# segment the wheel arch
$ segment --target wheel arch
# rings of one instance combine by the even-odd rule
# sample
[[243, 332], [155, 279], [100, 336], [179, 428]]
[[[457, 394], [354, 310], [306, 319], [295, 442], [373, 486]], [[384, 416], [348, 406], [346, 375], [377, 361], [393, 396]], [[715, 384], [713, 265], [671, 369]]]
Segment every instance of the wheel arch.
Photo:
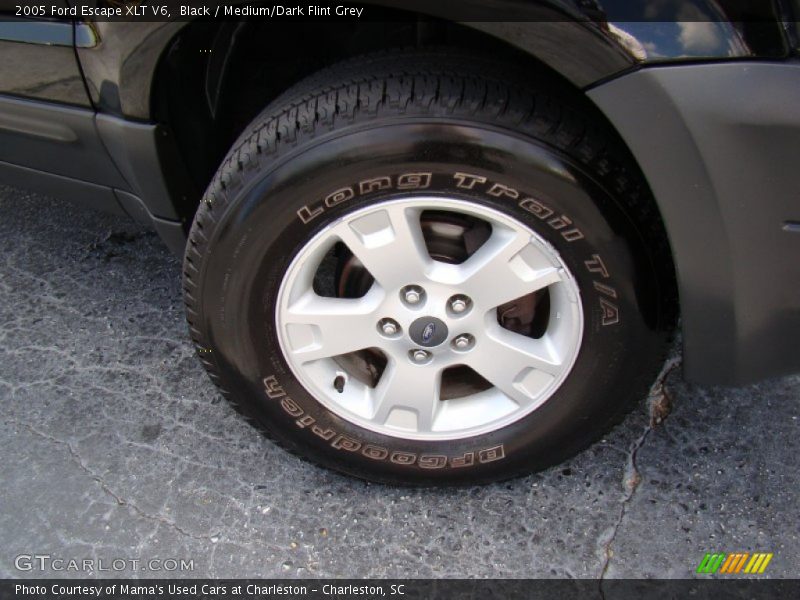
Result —
[[[162, 51], [150, 88], [149, 118], [170, 127], [198, 191], [204, 189], [235, 138], [263, 107], [294, 83], [332, 63], [362, 54], [391, 48], [433, 45], [468, 47], [517, 61], [543, 64], [578, 89], [632, 66], [631, 59], [588, 26], [573, 22], [481, 23], [459, 23], [431, 17], [422, 12], [392, 10], [386, 11], [387, 21], [358, 24], [356, 29], [349, 24], [339, 25], [324, 23], [322, 27], [304, 26], [304, 30], [290, 26], [278, 30], [273, 23], [189, 23], [176, 32]], [[199, 64], [192, 64], [198, 53], [203, 57]], [[564, 47], [580, 48], [580, 52], [568, 51]], [[530, 35], [530, 28], [537, 28], [537, 35]], [[315, 40], [311, 46], [306, 45], [309, 37]], [[247, 69], [257, 64], [263, 69]]]

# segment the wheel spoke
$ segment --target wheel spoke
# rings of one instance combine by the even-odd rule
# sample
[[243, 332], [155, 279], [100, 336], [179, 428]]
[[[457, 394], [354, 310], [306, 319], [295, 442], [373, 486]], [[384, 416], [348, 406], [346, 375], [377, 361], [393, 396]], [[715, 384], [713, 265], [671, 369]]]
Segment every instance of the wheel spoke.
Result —
[[441, 370], [429, 365], [420, 367], [400, 359], [391, 361], [384, 372], [374, 392], [374, 401], [375, 411], [372, 418], [374, 423], [419, 432], [432, 432], [440, 401]]
[[549, 338], [533, 339], [504, 329], [498, 325], [492, 325], [477, 343], [474, 350], [465, 357], [465, 363], [522, 407], [536, 400], [541, 391], [560, 373], [564, 360]]
[[378, 294], [371, 292], [362, 298], [352, 299], [321, 297], [309, 290], [295, 302], [284, 314], [284, 327], [292, 355], [302, 363], [340, 355], [370, 347], [376, 343], [376, 324], [378, 318], [375, 313], [379, 299]]
[[465, 293], [479, 300], [481, 307], [491, 309], [546, 287], [561, 280], [561, 273], [532, 242], [529, 235], [500, 229], [493, 232], [489, 239], [464, 263], [458, 267], [463, 281], [460, 286]]
[[348, 247], [381, 286], [386, 289], [398, 288], [409, 283], [420, 282], [433, 261], [429, 256], [419, 221], [419, 211], [400, 206], [388, 206], [381, 210], [362, 217], [343, 222], [336, 229], [335, 233]]

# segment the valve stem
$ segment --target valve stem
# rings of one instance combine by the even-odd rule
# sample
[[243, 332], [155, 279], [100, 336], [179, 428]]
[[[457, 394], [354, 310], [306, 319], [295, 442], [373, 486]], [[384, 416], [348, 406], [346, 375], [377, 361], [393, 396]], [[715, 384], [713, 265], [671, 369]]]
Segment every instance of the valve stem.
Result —
[[339, 394], [343, 393], [344, 387], [346, 382], [346, 378], [343, 374], [339, 373], [335, 378], [333, 384], [334, 388], [336, 389]]

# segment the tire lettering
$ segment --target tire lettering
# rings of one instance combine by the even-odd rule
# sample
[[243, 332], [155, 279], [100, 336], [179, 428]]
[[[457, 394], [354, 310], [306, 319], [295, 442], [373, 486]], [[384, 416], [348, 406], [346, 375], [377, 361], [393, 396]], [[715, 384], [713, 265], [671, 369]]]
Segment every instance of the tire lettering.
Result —
[[391, 454], [389, 461], [395, 464], [404, 465], [409, 465], [413, 464], [416, 460], [417, 456], [412, 453], [396, 451]]
[[456, 468], [468, 467], [474, 465], [474, 452], [468, 452], [460, 457], [455, 457], [450, 459], [450, 463], [451, 467]]
[[540, 202], [532, 198], [525, 198], [518, 204], [521, 208], [529, 212], [541, 220], [545, 220], [555, 213], [553, 210], [547, 207]]
[[486, 183], [486, 177], [459, 172], [458, 172], [453, 175], [453, 177], [456, 181], [456, 187], [463, 189], [473, 189], [476, 183]]
[[567, 217], [562, 215], [562, 216], [554, 218], [548, 221], [548, 225], [554, 229], [554, 230], [558, 230], [562, 229], [567, 226], [572, 224], [572, 220]]
[[307, 224], [320, 215], [324, 212], [324, 208], [318, 207], [313, 210], [306, 206], [304, 206], [297, 211], [297, 215], [304, 224]]
[[581, 231], [575, 228], [562, 232], [562, 236], [566, 241], [571, 242], [578, 240], [583, 238], [584, 236]]
[[302, 409], [296, 404], [294, 402], [290, 397], [286, 397], [281, 400], [281, 406], [290, 416], [295, 417], [300, 417], [303, 413]]
[[306, 415], [296, 420], [295, 424], [300, 428], [305, 428], [313, 425], [316, 421], [314, 418]]
[[506, 196], [513, 199], [517, 199], [519, 196], [519, 192], [512, 188], [495, 182], [487, 192], [490, 195], [496, 197]]
[[585, 265], [589, 272], [599, 274], [604, 278], [609, 278], [609, 273], [601, 257], [597, 254], [593, 254], [591, 259], [584, 262]]
[[358, 451], [361, 447], [362, 443], [343, 435], [338, 435], [331, 444], [332, 447], [336, 449], [340, 449], [352, 452]]
[[346, 187], [335, 191], [325, 198], [324, 203], [326, 207], [330, 208], [353, 198], [355, 194], [352, 188]]
[[337, 435], [336, 431], [331, 429], [327, 429], [323, 430], [320, 426], [314, 425], [312, 428], [312, 432], [319, 437], [327, 441], [331, 439]]
[[472, 452], [467, 452], [460, 456], [450, 457], [443, 455], [420, 455], [404, 451], [394, 451], [372, 444], [365, 444], [361, 441], [340, 433], [331, 428], [324, 428], [316, 424], [316, 419], [304, 411], [292, 398], [288, 396], [275, 375], [271, 375], [262, 379], [267, 399], [280, 400], [279, 405], [294, 421], [299, 428], [310, 431], [316, 436], [330, 443], [331, 448], [348, 452], [357, 452], [369, 459], [381, 461], [387, 460], [395, 465], [408, 466], [416, 465], [423, 469], [441, 469], [447, 467], [460, 468], [497, 461], [506, 457], [503, 444]]
[[399, 176], [398, 175], [396, 188], [400, 190], [419, 189], [424, 189], [429, 187], [432, 179], [432, 173], [407, 173]]
[[[411, 172], [398, 175], [393, 185], [392, 176], [380, 176], [361, 181], [354, 187], [358, 189], [358, 195], [364, 195], [372, 192], [393, 189], [404, 190], [425, 189], [430, 186], [433, 176], [431, 172]], [[302, 206], [296, 213], [303, 224], [308, 224], [329, 209], [355, 198], [356, 194], [353, 186], [346, 186], [331, 193], [319, 202], [315, 204]]]
[[501, 459], [505, 457], [503, 445], [499, 445], [497, 446], [482, 450], [478, 454], [478, 459], [480, 463], [487, 463], [496, 461]]
[[612, 298], [617, 298], [617, 293], [615, 289], [609, 286], [599, 282], [595, 281], [593, 283], [594, 288], [599, 292], [608, 296]]
[[447, 457], [440, 455], [423, 455], [419, 457], [418, 462], [419, 467], [425, 469], [438, 469], [446, 467], [447, 463]]
[[562, 238], [568, 242], [572, 242], [584, 238], [583, 233], [576, 227], [565, 229], [567, 226], [573, 225], [573, 221], [564, 215], [551, 218], [556, 212], [539, 201], [529, 197], [522, 200], [518, 203], [518, 206], [543, 221], [546, 221], [549, 226], [556, 231], [560, 231]]
[[362, 181], [359, 184], [359, 192], [361, 195], [376, 191], [390, 189], [392, 186], [390, 177], [386, 176], [382, 176]]
[[387, 458], [389, 454], [388, 450], [384, 448], [372, 445], [366, 445], [362, 451], [362, 454], [368, 458], [376, 460], [383, 460]]
[[600, 297], [599, 301], [602, 313], [602, 325], [606, 326], [618, 324], [620, 320], [618, 307], [604, 298]]
[[[433, 176], [432, 172], [411, 172], [397, 175], [392, 186], [392, 176], [386, 175], [360, 181], [356, 186], [359, 195], [365, 195], [373, 192], [392, 189], [401, 190], [417, 190], [430, 188]], [[527, 197], [519, 201], [518, 206], [548, 224], [553, 229], [560, 232], [563, 239], [569, 243], [585, 238], [579, 227], [568, 227], [575, 224], [565, 214], [552, 218], [555, 211], [534, 198]], [[489, 186], [485, 193], [495, 198], [506, 197], [516, 200], [520, 198], [520, 192], [514, 188], [498, 182], [489, 182], [486, 177], [463, 172], [455, 172], [452, 177], [457, 188], [473, 190], [479, 184]], [[328, 195], [316, 206], [304, 206], [296, 212], [303, 224], [308, 224], [329, 209], [354, 198], [356, 194], [353, 187], [349, 186], [337, 190]]]
[[[601, 311], [601, 322], [603, 326], [613, 325], [619, 323], [619, 309], [616, 304], [603, 297], [598, 298]], [[612, 287], [598, 281], [593, 281], [593, 286], [596, 291], [610, 298], [617, 299], [618, 295], [617, 291]]]
[[263, 383], [267, 395], [270, 399], [274, 399], [285, 396], [287, 394], [285, 392], [278, 382], [274, 375], [263, 379]]

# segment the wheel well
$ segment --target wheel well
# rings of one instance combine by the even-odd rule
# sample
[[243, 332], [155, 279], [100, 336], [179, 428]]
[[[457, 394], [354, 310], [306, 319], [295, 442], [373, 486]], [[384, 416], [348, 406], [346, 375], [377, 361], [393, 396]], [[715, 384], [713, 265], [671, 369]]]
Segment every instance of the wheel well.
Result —
[[[216, 23], [200, 21], [190, 23], [175, 36], [164, 52], [157, 68], [153, 88], [151, 113], [156, 121], [171, 131], [194, 190], [195, 200], [187, 204], [192, 212], [196, 208], [201, 196], [231, 145], [246, 126], [267, 104], [295, 83], [309, 75], [341, 60], [372, 52], [390, 49], [427, 47], [464, 48], [535, 69], [551, 69], [529, 54], [489, 34], [464, 25], [391, 9], [382, 9], [385, 19], [358, 23], [306, 22], [274, 24], [268, 21], [253, 21]], [[180, 215], [190, 221], [193, 214]]]

